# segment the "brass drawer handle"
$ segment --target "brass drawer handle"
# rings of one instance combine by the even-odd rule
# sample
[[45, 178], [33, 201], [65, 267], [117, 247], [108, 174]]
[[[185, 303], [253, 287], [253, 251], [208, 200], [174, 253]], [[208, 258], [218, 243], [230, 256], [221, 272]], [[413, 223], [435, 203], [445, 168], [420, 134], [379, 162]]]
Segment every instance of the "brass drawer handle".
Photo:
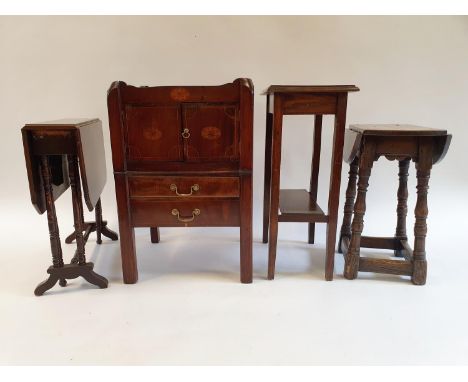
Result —
[[190, 132], [188, 128], [184, 128], [183, 133], [182, 131], [182, 136], [184, 139], [188, 139], [190, 136]]
[[172, 213], [172, 215], [176, 216], [178, 221], [185, 223], [192, 222], [195, 218], [196, 216], [200, 215], [201, 211], [197, 208], [192, 211], [192, 216], [190, 217], [181, 217], [178, 209], [173, 209], [171, 213]]
[[179, 194], [178, 189], [176, 184], [171, 184], [170, 186], [170, 190], [175, 192], [176, 194], [176, 195], [184, 197], [189, 196], [190, 196], [195, 192], [199, 191], [200, 188], [198, 184], [196, 184], [192, 185], [190, 189], [190, 193], [180, 193]]

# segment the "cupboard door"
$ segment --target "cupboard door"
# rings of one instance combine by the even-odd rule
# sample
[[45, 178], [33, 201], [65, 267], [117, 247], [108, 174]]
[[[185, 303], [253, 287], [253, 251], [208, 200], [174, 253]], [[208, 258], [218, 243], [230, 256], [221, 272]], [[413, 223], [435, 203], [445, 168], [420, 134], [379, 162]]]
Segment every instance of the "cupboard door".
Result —
[[126, 113], [127, 139], [128, 144], [127, 151], [129, 161], [183, 161], [183, 146], [181, 134], [180, 115], [179, 107], [175, 106], [126, 106]]
[[239, 135], [238, 131], [239, 127], [238, 110], [235, 105], [223, 104], [185, 104], [183, 107], [183, 130], [185, 158], [187, 161], [198, 162], [238, 161], [239, 157]]

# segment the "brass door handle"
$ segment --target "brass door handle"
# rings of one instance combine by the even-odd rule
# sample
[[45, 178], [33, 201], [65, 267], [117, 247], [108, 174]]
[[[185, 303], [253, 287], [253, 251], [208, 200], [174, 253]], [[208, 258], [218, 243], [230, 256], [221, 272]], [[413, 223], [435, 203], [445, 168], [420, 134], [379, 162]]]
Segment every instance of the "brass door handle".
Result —
[[188, 128], [184, 128], [183, 133], [182, 131], [182, 136], [184, 139], [188, 139], [190, 136], [190, 132]]
[[200, 215], [201, 211], [197, 208], [192, 211], [192, 216], [190, 217], [181, 217], [178, 209], [173, 209], [171, 213], [172, 213], [172, 215], [176, 216], [178, 221], [185, 223], [192, 222], [195, 218], [196, 216]]
[[176, 194], [176, 195], [184, 197], [186, 196], [190, 196], [195, 192], [199, 191], [200, 188], [198, 184], [195, 184], [190, 187], [190, 193], [180, 193], [179, 194], [178, 189], [176, 184], [171, 184], [170, 186], [170, 190], [175, 192]]

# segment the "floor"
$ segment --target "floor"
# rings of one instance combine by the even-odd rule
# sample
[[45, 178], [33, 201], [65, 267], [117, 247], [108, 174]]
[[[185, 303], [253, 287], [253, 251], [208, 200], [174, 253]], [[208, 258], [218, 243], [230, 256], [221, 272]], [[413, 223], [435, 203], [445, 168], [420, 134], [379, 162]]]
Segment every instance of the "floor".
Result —
[[[148, 229], [138, 229], [136, 233], [140, 279], [136, 285], [125, 285], [122, 281], [118, 242], [105, 241], [99, 247], [92, 236], [87, 247], [88, 258], [96, 264], [95, 270], [109, 279], [109, 289], [96, 289], [80, 279], [72, 280], [66, 288], [56, 287], [40, 298], [33, 295], [34, 286], [45, 277], [50, 256], [45, 217], [35, 214], [26, 203], [24, 209], [1, 222], [8, 222], [2, 229], [2, 276], [0, 280], [0, 364], [114, 365], [119, 364], [258, 364], [384, 365], [405, 364], [468, 364], [468, 279], [466, 275], [468, 260], [463, 248], [454, 244], [444, 248], [441, 242], [428, 239], [429, 275], [427, 286], [413, 286], [405, 277], [363, 274], [355, 282], [342, 279], [343, 259], [337, 253], [335, 281], [324, 282], [324, 226], [318, 226], [318, 244], [311, 246], [305, 243], [306, 225], [287, 224], [281, 225], [276, 280], [266, 281], [267, 246], [261, 243], [259, 232], [255, 234], [254, 253], [254, 284], [239, 284], [238, 229], [161, 229], [162, 243], [151, 245]], [[66, 259], [74, 253], [73, 245], [64, 245]], [[62, 239], [70, 227], [61, 223]], [[108, 224], [116, 230], [116, 220], [111, 220]]]

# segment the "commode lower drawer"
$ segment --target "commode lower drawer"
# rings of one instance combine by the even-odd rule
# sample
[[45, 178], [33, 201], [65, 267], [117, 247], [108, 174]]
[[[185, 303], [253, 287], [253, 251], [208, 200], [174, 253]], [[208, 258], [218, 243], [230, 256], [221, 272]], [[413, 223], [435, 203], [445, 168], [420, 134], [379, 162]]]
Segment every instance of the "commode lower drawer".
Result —
[[200, 198], [172, 200], [163, 200], [144, 198], [130, 198], [130, 210], [132, 214], [133, 227], [151, 227], [156, 226], [160, 227], [209, 226], [240, 226], [240, 215], [239, 200], [207, 199]]
[[128, 177], [129, 187], [129, 193], [131, 198], [159, 197], [174, 197], [178, 198], [183, 197], [212, 197], [235, 198], [239, 197], [240, 192], [239, 177], [224, 177], [190, 176], [159, 176], [139, 175]]

